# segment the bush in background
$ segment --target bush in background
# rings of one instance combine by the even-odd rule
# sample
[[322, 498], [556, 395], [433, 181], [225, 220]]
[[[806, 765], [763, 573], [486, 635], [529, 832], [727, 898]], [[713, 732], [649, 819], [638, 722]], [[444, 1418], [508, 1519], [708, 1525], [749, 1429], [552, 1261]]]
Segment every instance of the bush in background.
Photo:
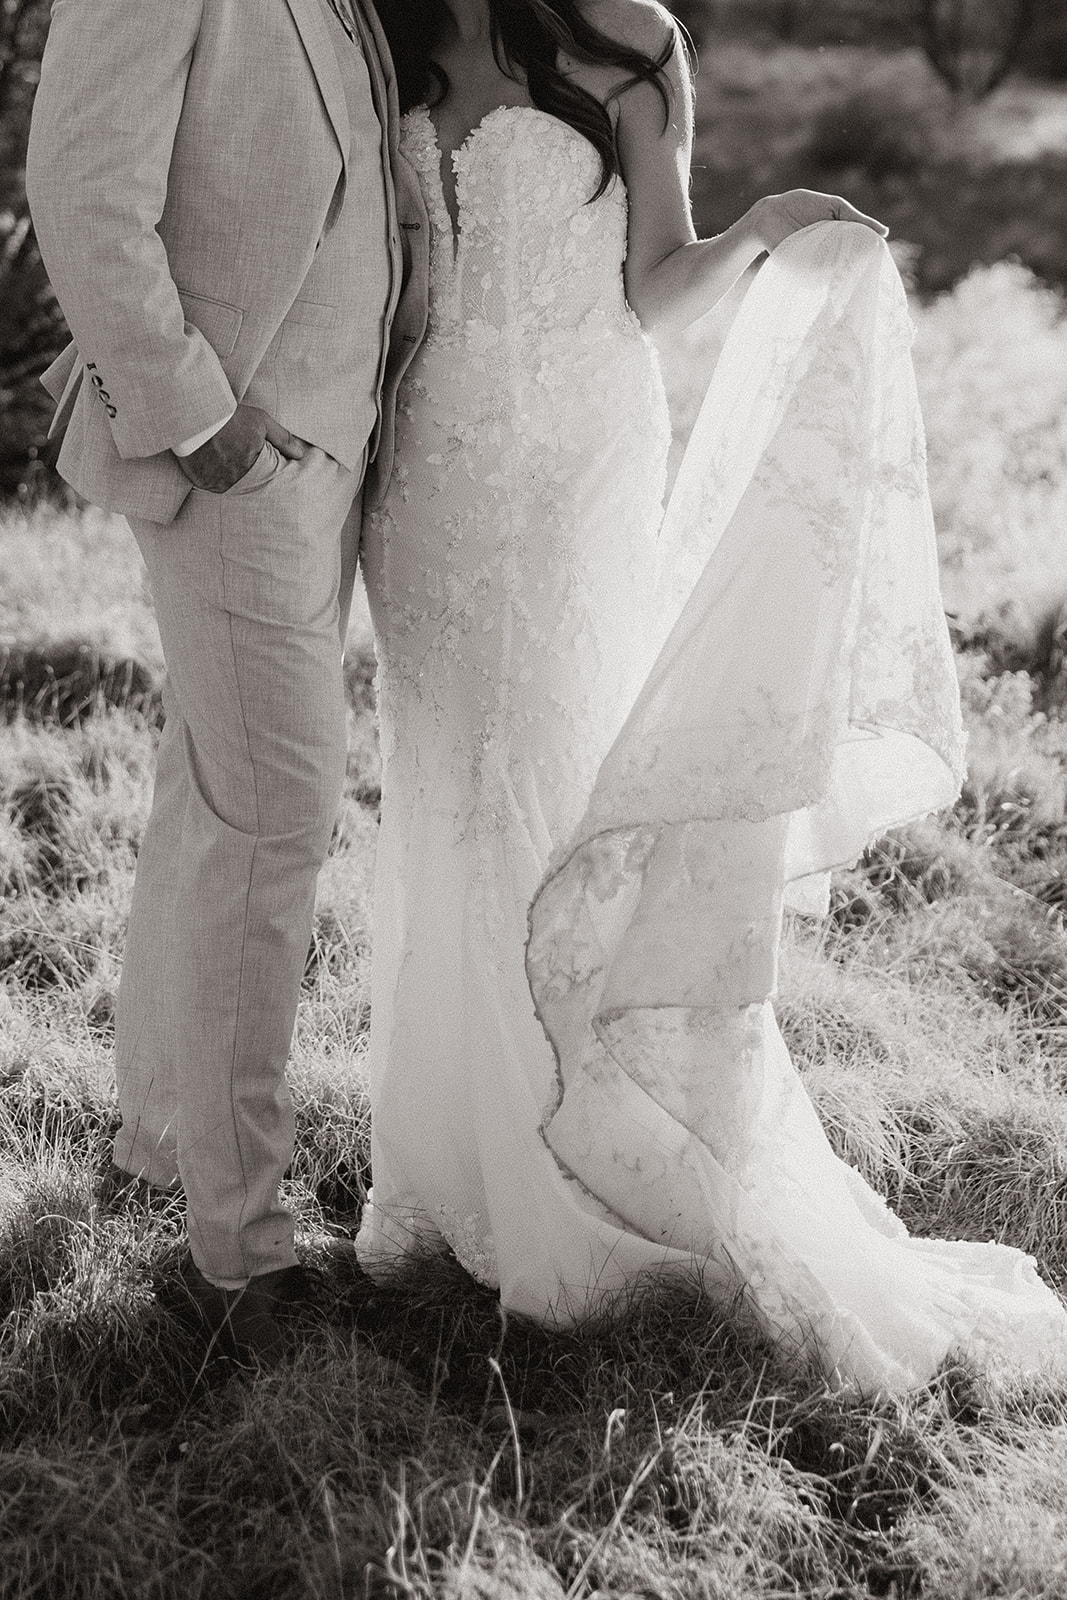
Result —
[[803, 158], [820, 171], [857, 175], [877, 182], [898, 175], [910, 177], [953, 147], [953, 111], [950, 92], [930, 76], [910, 54], [901, 52], [870, 68], [857, 87], [846, 87], [834, 94], [814, 115], [803, 148]]
[[935, 69], [959, 92], [974, 97], [990, 91], [1016, 64], [1030, 74], [1055, 80], [1067, 77], [1067, 0], [912, 0], [906, 5], [897, 0], [672, 0], [671, 8], [701, 46], [713, 33], [755, 41], [792, 43], [808, 48], [830, 45], [855, 44], [892, 50], [917, 45], [925, 50]]
[[917, 47], [888, 52], [855, 45], [821, 49], [765, 42], [760, 47], [722, 33], [706, 40], [701, 58], [692, 190], [698, 232], [719, 234], [762, 194], [800, 186], [841, 193], [862, 209], [884, 219], [894, 238], [914, 244], [913, 285], [925, 296], [952, 288], [975, 265], [1014, 257], [1047, 282], [1067, 286], [1067, 105], [1063, 92], [1016, 79], [976, 106], [964, 106], [954, 97]]
[[64, 340], [64, 325], [42, 263], [30, 222], [24, 183], [25, 154], [33, 96], [49, 18], [49, 0], [0, 0], [0, 497], [24, 498], [57, 485], [46, 440], [52, 404], [37, 380]]
[[1067, 600], [1067, 300], [1015, 263], [975, 268], [953, 291], [925, 308], [918, 319], [914, 356], [928, 439], [930, 483], [938, 529], [946, 598], [968, 626], [1010, 602], [1023, 617], [1035, 619]]

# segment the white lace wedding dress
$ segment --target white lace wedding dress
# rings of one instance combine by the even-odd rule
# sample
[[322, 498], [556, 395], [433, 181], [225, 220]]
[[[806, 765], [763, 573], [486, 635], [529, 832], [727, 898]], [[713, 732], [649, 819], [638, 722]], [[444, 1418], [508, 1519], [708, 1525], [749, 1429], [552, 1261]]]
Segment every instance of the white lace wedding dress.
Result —
[[861, 1177], [835, 1157], [789, 1058], [771, 1009], [783, 898], [817, 908], [829, 867], [852, 859], [878, 830], [953, 801], [963, 754], [954, 673], [941, 608], [903, 293], [885, 245], [863, 229], [824, 224], [789, 239], [757, 275], [736, 319], [663, 515], [669, 421], [656, 359], [622, 293], [627, 198], [619, 181], [592, 204], [599, 166], [592, 147], [564, 123], [529, 107], [491, 112], [455, 155], [457, 231], [445, 203], [435, 131], [425, 110], [405, 118], [405, 150], [423, 179], [432, 226], [430, 331], [403, 390], [396, 474], [385, 506], [366, 529], [365, 571], [378, 642], [384, 779], [375, 907], [370, 1058], [374, 1184], [358, 1240], [364, 1264], [377, 1273], [414, 1251], [446, 1246], [512, 1310], [564, 1323], [658, 1273], [699, 1274], [711, 1296], [745, 1295], [772, 1335], [820, 1361], [831, 1383], [894, 1390], [922, 1383], [957, 1348], [1036, 1365], [1065, 1359], [1067, 1319], [1027, 1257], [1007, 1246], [913, 1239]]

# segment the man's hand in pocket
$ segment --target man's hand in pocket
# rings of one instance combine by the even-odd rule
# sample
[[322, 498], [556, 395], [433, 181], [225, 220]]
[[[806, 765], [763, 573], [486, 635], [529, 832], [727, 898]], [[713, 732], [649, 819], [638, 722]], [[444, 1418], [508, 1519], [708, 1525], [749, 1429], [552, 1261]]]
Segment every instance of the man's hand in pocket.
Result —
[[259, 407], [241, 404], [224, 426], [210, 439], [187, 456], [176, 457], [184, 473], [196, 487], [214, 493], [223, 493], [239, 481], [250, 470], [267, 440], [287, 459], [300, 459], [306, 454], [306, 445]]

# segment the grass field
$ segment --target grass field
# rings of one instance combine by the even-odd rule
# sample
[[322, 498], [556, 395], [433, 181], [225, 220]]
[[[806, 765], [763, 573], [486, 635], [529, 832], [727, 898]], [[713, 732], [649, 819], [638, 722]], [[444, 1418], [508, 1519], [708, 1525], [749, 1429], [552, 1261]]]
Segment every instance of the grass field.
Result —
[[[119, 521], [42, 510], [0, 520], [0, 1276], [0, 1597], [242, 1600], [406, 1596], [733, 1600], [777, 1596], [1067, 1597], [1067, 1392], [1043, 1386], [1006, 1391], [963, 1368], [901, 1402], [873, 1404], [830, 1396], [811, 1375], [789, 1373], [737, 1307], [719, 1311], [680, 1291], [633, 1303], [617, 1322], [554, 1334], [508, 1319], [449, 1262], [427, 1263], [386, 1292], [331, 1258], [330, 1239], [354, 1229], [366, 1181], [367, 1121], [362, 1068], [368, 1013], [368, 891], [379, 793], [366, 613], [350, 639], [351, 758], [345, 807], [323, 879], [291, 1071], [300, 1138], [288, 1185], [304, 1258], [323, 1267], [323, 1296], [288, 1363], [255, 1379], [205, 1357], [176, 1290], [183, 1235], [177, 1209], [105, 1211], [95, 1193], [114, 1119], [110, 1069], [113, 1000], [136, 847], [146, 812], [158, 707], [159, 649], [133, 544]], [[1062, 1290], [1067, 1284], [1067, 338], [1061, 303], [1016, 267], [984, 269], [918, 314], [916, 357], [929, 426], [931, 470], [972, 746], [970, 781], [954, 813], [887, 836], [836, 881], [831, 918], [790, 928], [779, 1007], [782, 1025], [835, 1141], [918, 1231], [1005, 1240], [1029, 1249]], [[710, 324], [688, 346], [714, 349]]]

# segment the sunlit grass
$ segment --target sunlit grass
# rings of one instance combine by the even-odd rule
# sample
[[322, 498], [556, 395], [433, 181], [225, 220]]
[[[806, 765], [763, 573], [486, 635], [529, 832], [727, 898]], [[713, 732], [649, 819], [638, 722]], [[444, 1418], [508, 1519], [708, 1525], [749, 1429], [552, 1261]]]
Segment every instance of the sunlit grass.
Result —
[[1067, 605], [1067, 303], [1062, 295], [1041, 286], [1020, 266], [1004, 263], [974, 270], [955, 291], [924, 310], [918, 320], [915, 356], [927, 429], [931, 482], [942, 553], [946, 602], [966, 622], [1004, 610], [1009, 626], [1036, 634], [1044, 615]]

